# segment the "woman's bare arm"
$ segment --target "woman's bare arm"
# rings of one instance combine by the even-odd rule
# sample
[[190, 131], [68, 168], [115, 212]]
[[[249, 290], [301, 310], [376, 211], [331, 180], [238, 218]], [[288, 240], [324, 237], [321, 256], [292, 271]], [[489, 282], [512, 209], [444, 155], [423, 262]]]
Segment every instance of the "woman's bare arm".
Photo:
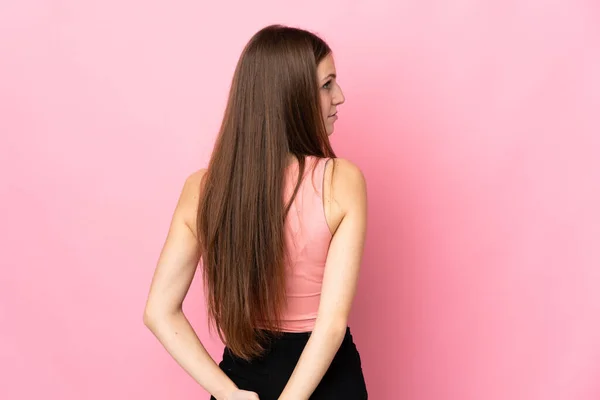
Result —
[[159, 258], [153, 278], [144, 313], [144, 322], [169, 353], [183, 369], [215, 398], [224, 399], [237, 390], [236, 386], [221, 370], [208, 353], [197, 336], [182, 310], [182, 304], [191, 284], [201, 255], [196, 234], [196, 213], [201, 181], [205, 171], [201, 170], [190, 176], [186, 181], [174, 212], [168, 234]]
[[327, 258], [317, 319], [312, 333], [305, 347], [293, 373], [279, 399], [284, 400], [307, 400], [316, 388], [326, 372], [339, 348], [345, 335], [348, 317], [356, 289], [365, 240], [367, 217], [367, 197], [365, 180], [360, 170], [349, 161], [337, 159], [333, 176], [334, 201], [343, 209], [344, 216], [332, 239]]

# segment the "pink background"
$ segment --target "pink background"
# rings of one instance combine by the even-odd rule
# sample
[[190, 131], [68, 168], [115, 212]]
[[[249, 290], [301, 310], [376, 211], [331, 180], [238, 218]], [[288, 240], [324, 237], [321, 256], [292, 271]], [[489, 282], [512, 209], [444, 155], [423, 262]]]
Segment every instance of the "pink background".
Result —
[[[113, 0], [97, 1], [4, 0], [0, 4], [0, 166], [1, 170], [0, 400], [199, 399], [205, 394], [171, 359], [142, 323], [142, 312], [151, 277], [183, 179], [207, 161], [219, 125], [232, 73], [243, 44], [263, 25], [279, 22], [320, 31], [333, 47], [347, 102], [341, 109], [333, 144], [339, 154], [361, 165], [369, 182], [370, 224], [360, 286], [351, 321], [372, 398], [424, 400], [593, 400], [600, 396], [600, 6], [595, 1], [490, 1], [356, 0], [304, 1], [302, 6], [279, 1], [226, 2]], [[222, 347], [206, 332], [200, 282], [195, 281], [185, 310], [212, 353], [217, 357]]]

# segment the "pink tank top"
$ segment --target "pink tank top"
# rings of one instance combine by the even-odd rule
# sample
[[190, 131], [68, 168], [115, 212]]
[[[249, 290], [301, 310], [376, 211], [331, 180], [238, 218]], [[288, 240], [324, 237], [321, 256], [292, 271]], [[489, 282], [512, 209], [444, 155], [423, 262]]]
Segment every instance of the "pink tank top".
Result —
[[[286, 243], [289, 260], [286, 269], [287, 304], [284, 310], [282, 321], [281, 330], [285, 332], [312, 332], [315, 323], [320, 300], [323, 276], [328, 251], [332, 236], [325, 217], [323, 202], [323, 182], [326, 163], [330, 159], [311, 157], [306, 157], [304, 176], [297, 194], [287, 216], [285, 227]], [[286, 202], [290, 199], [297, 182], [299, 167], [299, 163], [295, 162], [288, 167], [286, 180], [285, 197]], [[313, 175], [313, 164], [317, 161]]]

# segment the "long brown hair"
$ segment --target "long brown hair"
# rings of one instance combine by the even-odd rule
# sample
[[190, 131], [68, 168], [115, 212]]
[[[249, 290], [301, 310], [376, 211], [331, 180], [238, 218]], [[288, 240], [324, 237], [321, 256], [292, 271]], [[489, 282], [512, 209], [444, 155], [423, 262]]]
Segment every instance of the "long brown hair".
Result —
[[[247, 360], [260, 355], [264, 349], [265, 331], [277, 331], [286, 302], [284, 220], [304, 175], [306, 156], [335, 157], [329, 141], [320, 109], [316, 67], [331, 51], [328, 45], [316, 35], [304, 30], [272, 24], [254, 35], [244, 49], [236, 67], [222, 124], [208, 167], [198, 210], [198, 232], [202, 249], [203, 275], [209, 316], [220, 337], [233, 353]], [[292, 198], [284, 202], [284, 174], [291, 154], [298, 158], [300, 173]]]

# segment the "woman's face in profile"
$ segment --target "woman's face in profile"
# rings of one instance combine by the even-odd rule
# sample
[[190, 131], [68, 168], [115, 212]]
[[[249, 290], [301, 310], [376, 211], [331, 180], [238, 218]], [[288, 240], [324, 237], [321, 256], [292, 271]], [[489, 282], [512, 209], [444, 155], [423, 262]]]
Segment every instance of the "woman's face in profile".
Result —
[[337, 106], [343, 103], [345, 100], [342, 90], [336, 80], [336, 71], [333, 56], [330, 54], [320, 62], [317, 68], [317, 76], [319, 83], [319, 89], [322, 115], [328, 136], [332, 134], [334, 130], [334, 124], [337, 119]]

